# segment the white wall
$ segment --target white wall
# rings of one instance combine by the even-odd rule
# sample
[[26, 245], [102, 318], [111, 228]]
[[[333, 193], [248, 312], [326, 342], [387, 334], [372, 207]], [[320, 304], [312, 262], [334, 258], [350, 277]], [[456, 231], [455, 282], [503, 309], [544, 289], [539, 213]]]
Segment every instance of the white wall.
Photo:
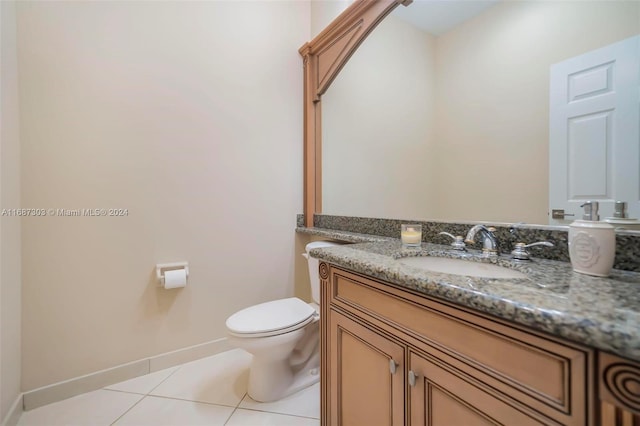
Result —
[[311, 0], [310, 5], [310, 9], [311, 39], [315, 37], [324, 29], [354, 1], [352, 0]]
[[[302, 63], [297, 51], [310, 37], [309, 3], [296, 1], [258, 2], [22, 2], [18, 4], [18, 39], [22, 157], [22, 205], [41, 208], [128, 208], [126, 217], [33, 217], [23, 221], [23, 390], [30, 389], [152, 355], [223, 337], [225, 317], [244, 306], [294, 294], [294, 220], [302, 205]], [[156, 262], [190, 261], [189, 285], [183, 290], [157, 290], [153, 275]]]
[[[21, 264], [20, 217], [3, 215], [0, 219], [0, 423], [4, 419], [20, 395], [21, 345]], [[20, 159], [18, 101], [18, 84], [16, 46], [16, 10], [14, 1], [1, 1], [0, 5], [1, 53], [0, 92], [1, 96], [0, 105], [0, 209], [20, 208]]]

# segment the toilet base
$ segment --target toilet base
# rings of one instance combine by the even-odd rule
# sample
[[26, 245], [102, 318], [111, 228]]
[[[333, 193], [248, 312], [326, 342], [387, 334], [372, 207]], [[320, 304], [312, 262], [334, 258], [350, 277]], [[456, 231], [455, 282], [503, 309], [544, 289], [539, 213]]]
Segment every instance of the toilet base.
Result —
[[270, 402], [278, 400], [295, 393], [318, 382], [320, 378], [319, 369], [319, 354], [315, 353], [304, 366], [296, 372], [292, 371], [291, 366], [287, 360], [275, 362], [271, 362], [255, 363], [255, 358], [249, 373], [248, 393], [251, 398], [259, 402]]

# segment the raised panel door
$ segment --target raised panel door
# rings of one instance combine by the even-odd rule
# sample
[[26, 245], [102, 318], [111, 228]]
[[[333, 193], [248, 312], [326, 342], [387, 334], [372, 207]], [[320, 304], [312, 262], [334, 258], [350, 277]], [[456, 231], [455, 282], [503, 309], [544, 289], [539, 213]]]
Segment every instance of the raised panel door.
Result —
[[486, 385], [463, 374], [457, 374], [455, 369], [434, 357], [410, 353], [408, 376], [414, 376], [409, 379], [410, 417], [410, 425], [454, 426], [515, 425], [521, 426], [547, 424], [556, 424], [550, 421], [545, 422], [524, 408], [513, 406], [501, 399]]
[[404, 424], [404, 346], [332, 310], [330, 314], [330, 364], [329, 379], [331, 384], [330, 409], [330, 424], [347, 426], [380, 425], [398, 426]]

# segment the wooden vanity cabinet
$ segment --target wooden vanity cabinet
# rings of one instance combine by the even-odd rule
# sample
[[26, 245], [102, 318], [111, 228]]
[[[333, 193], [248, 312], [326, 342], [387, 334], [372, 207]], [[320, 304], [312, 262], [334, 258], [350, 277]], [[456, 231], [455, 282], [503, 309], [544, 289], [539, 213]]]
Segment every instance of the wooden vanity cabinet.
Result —
[[321, 334], [322, 359], [321, 372], [321, 421], [322, 425], [433, 425], [437, 426], [501, 424], [506, 425], [598, 425], [594, 400], [595, 353], [592, 349], [541, 334], [467, 309], [430, 298], [326, 264], [321, 262], [322, 299]]
[[640, 363], [621, 358], [610, 354], [600, 353], [598, 359], [599, 395], [601, 403], [601, 426], [640, 426]]

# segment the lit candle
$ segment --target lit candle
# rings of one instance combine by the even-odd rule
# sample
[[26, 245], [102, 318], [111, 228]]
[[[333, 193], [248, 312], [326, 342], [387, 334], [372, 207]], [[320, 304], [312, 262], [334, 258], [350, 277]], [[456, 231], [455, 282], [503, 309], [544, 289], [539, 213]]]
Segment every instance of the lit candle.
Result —
[[422, 234], [420, 225], [402, 225], [401, 234], [401, 240], [404, 246], [413, 246], [415, 247], [420, 246]]

